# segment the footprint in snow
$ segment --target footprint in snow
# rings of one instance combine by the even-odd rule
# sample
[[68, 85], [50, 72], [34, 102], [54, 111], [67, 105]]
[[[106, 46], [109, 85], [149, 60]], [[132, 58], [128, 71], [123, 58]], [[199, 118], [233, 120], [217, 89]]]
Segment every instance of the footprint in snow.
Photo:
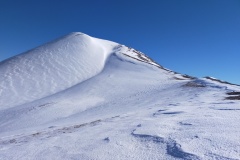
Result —
[[110, 141], [109, 137], [107, 137], [103, 139], [105, 142], [109, 142]]
[[141, 127], [141, 124], [138, 124], [137, 127]]
[[162, 114], [160, 113], [167, 110], [161, 110], [163, 109], [156, 111], [158, 112], [153, 113], [153, 116], [156, 116]]
[[189, 123], [179, 122], [180, 126], [181, 125], [191, 126], [193, 124]]

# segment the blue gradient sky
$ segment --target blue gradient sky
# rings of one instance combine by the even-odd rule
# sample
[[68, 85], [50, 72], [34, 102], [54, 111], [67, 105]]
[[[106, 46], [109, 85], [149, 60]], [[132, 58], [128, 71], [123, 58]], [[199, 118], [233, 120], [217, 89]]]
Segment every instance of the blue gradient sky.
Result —
[[134, 48], [143, 52], [165, 67], [175, 71], [199, 77], [209, 75], [224, 80], [240, 84], [240, 13], [240, 0], [136, 0], [63, 0], [59, 1], [55, 0], [23, 0], [19, 1], [5, 0], [0, 0], [0, 61], [35, 47], [59, 37], [74, 31], [79, 31], [95, 37], [106, 39], [118, 42]]

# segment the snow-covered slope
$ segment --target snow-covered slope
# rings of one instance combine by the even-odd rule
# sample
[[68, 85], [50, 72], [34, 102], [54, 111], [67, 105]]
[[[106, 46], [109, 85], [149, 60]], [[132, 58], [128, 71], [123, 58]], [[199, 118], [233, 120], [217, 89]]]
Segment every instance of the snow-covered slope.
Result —
[[0, 84], [0, 159], [101, 159], [240, 159], [240, 122], [240, 104], [238, 100], [230, 100], [226, 97], [238, 96], [239, 86], [219, 82], [204, 78], [199, 79], [177, 73], [164, 68], [142, 53], [131, 48], [109, 41], [97, 39], [81, 33], [73, 33], [64, 37], [6, 61], [0, 64], [1, 79]]
[[0, 65], [0, 97], [2, 97], [0, 104], [0, 109], [4, 109], [18, 105], [45, 97], [68, 88], [92, 77], [99, 73], [103, 68], [108, 57], [111, 53], [113, 49], [117, 44], [112, 42], [93, 38], [85, 34], [79, 33], [73, 33], [53, 42], [49, 43], [3, 62]]

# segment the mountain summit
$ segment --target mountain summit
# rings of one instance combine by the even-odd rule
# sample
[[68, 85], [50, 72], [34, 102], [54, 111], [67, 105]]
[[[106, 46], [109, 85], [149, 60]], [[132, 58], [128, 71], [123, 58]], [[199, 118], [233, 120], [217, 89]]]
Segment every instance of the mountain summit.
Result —
[[240, 87], [229, 83], [209, 77], [199, 79], [172, 71], [163, 67], [147, 56], [139, 51], [117, 43], [92, 37], [79, 32], [75, 32], [56, 40], [4, 61], [0, 63], [0, 159], [141, 159], [240, 159], [240, 150], [239, 143], [240, 121], [239, 95]]

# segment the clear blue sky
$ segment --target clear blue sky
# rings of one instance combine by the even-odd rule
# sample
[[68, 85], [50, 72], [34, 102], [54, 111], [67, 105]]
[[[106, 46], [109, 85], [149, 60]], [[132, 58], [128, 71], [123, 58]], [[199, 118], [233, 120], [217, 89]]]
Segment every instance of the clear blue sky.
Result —
[[74, 31], [82, 32], [95, 37], [106, 39], [118, 42], [134, 48], [143, 52], [165, 67], [175, 71], [199, 77], [208, 75], [235, 83], [240, 84], [240, 0], [58, 0], [0, 0], [0, 61], [35, 47], [59, 37]]

